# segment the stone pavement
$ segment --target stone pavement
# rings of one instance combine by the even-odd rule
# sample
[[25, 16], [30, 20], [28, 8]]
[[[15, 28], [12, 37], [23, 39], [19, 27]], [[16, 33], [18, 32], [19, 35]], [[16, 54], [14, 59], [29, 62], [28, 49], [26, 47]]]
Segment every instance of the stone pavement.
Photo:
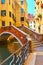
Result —
[[29, 57], [28, 55], [28, 59], [25, 61], [24, 65], [43, 65], [43, 52], [33, 52], [35, 53], [31, 53]]

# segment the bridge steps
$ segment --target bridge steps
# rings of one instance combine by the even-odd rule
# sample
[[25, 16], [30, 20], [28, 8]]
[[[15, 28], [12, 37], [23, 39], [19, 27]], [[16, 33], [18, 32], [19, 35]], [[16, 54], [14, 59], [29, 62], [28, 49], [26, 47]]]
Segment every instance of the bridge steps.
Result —
[[[31, 51], [36, 51], [38, 48], [39, 50], [40, 51], [39, 47], [40, 48], [41, 47], [42, 48], [43, 44], [43, 34], [40, 34], [24, 26], [20, 28], [22, 30], [26, 33], [30, 35], [29, 37], [31, 38], [31, 44], [30, 45]], [[42, 50], [42, 49], [41, 49], [41, 50]]]
[[35, 39], [31, 37], [31, 50], [34, 51], [38, 51], [38, 48], [40, 52], [40, 47], [42, 48], [41, 50], [41, 52], [43, 48], [42, 47], [43, 47], [43, 41], [41, 42], [40, 42]]
[[24, 65], [43, 65], [43, 52], [34, 52], [30, 54], [30, 58], [29, 56], [28, 58], [25, 62]]
[[27, 33], [28, 34], [29, 34], [40, 42], [43, 41], [43, 34], [38, 33], [35, 31], [25, 26], [21, 26], [23, 27], [20, 27], [20, 29]]
[[24, 64], [25, 65], [35, 65], [36, 55], [36, 53], [30, 53], [30, 54], [26, 60]]

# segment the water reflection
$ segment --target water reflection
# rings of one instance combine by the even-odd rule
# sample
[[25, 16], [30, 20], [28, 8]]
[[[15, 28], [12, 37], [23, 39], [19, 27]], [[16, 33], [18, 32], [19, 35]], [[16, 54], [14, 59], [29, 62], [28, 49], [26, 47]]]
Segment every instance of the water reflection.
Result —
[[[7, 42], [7, 40], [5, 41], [2, 40], [2, 45], [0, 41], [0, 62], [1, 62], [5, 59], [12, 53], [16, 51], [17, 49], [21, 47], [18, 41], [16, 40], [15, 42], [15, 40], [12, 42]], [[8, 63], [9, 63], [11, 59], [5, 64], [3, 65], [8, 65]]]

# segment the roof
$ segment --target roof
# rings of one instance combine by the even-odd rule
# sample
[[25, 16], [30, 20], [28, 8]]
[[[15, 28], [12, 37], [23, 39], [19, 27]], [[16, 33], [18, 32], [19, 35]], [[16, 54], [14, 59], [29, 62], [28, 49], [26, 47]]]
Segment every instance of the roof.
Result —
[[31, 15], [33, 14], [28, 14], [28, 19], [29, 21], [34, 19], [35, 16]]

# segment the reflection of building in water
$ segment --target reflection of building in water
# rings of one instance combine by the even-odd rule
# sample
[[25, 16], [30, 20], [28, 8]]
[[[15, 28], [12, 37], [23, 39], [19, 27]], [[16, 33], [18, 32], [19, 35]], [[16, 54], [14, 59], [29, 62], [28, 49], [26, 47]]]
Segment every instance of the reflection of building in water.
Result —
[[10, 53], [11, 53], [15, 52], [14, 44], [8, 44], [8, 49]]
[[27, 26], [28, 26], [27, 21], [27, 5], [26, 0], [0, 0], [0, 14], [1, 12], [0, 17], [0, 26], [8, 26], [14, 24], [16, 26], [21, 26], [23, 24]]
[[19, 49], [21, 47], [19, 43], [20, 42], [15, 42], [13, 43], [9, 43], [7, 47], [10, 53], [12, 53]]
[[2, 57], [0, 55], [0, 64], [2, 61]]

